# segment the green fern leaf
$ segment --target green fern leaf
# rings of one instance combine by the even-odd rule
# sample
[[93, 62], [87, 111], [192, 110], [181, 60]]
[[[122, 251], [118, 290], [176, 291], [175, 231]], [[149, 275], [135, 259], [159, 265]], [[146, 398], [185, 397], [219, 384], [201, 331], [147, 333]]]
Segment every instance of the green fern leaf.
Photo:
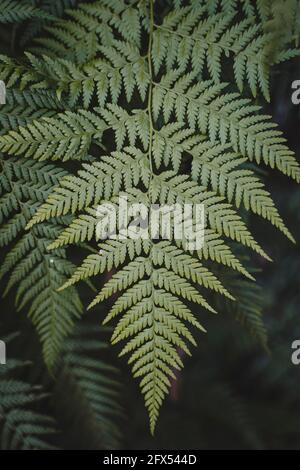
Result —
[[[1, 58], [0, 70], [9, 88], [21, 93], [30, 85], [39, 95], [26, 120], [26, 111], [18, 129], [7, 126], [0, 136], [0, 150], [9, 156], [25, 156], [33, 167], [45, 160], [75, 160], [75, 173], [64, 175], [44, 190], [38, 182], [10, 191], [8, 180], [4, 179], [1, 213], [10, 220], [1, 230], [0, 237], [7, 244], [26, 226], [29, 231], [7, 261], [5, 271], [16, 260], [9, 285], [19, 284], [19, 298], [26, 302], [33, 299], [42, 282], [38, 266], [43, 259], [63, 258], [60, 275], [55, 278], [55, 301], [59, 298], [58, 288], [67, 294], [76, 282], [110, 271], [111, 276], [91, 303], [90, 308], [111, 297], [113, 305], [104, 322], [117, 321], [111, 342], [122, 343], [121, 355], [128, 355], [134, 376], [139, 378], [153, 433], [162, 402], [168, 391], [175, 370], [184, 366], [178, 350], [189, 353], [197, 338], [192, 327], [205, 332], [203, 311], [215, 313], [217, 303], [212, 302], [212, 291], [231, 302], [234, 295], [226, 286], [225, 277], [216, 275], [218, 267], [230, 268], [252, 280], [253, 276], [243, 265], [243, 258], [236, 247], [243, 246], [266, 258], [271, 259], [250, 232], [244, 217], [243, 208], [267, 220], [293, 240], [262, 181], [256, 174], [257, 167], [263, 165], [278, 170], [297, 181], [300, 177], [299, 165], [279, 129], [248, 96], [262, 94], [269, 100], [269, 68], [279, 61], [297, 55], [291, 35], [283, 37], [273, 28], [277, 10], [265, 2], [213, 1], [169, 2], [162, 10], [153, 2], [105, 1], [82, 5], [69, 12], [69, 17], [58, 26], [50, 26], [21, 65], [5, 57]], [[205, 219], [204, 242], [202, 249], [191, 251], [186, 239], [178, 240], [172, 235], [165, 241], [116, 239], [101, 241], [98, 253], [90, 254], [75, 271], [64, 259], [66, 244], [99, 241], [98, 211], [112, 204], [119, 216], [118, 199], [123, 193], [130, 203], [143, 203], [149, 209], [152, 204], [198, 203], [204, 205]], [[27, 215], [15, 213], [17, 203], [25, 195], [32, 200]], [[37, 103], [47, 92], [59, 100], [53, 107]], [[42, 255], [30, 237], [33, 233], [42, 240]], [[225, 68], [232, 71], [232, 84], [225, 84], [223, 78]], [[38, 324], [42, 313], [35, 300], [32, 304]], [[35, 283], [32, 295], [28, 294], [28, 272]], [[251, 310], [245, 310], [250, 324], [256, 314]], [[53, 217], [62, 218], [62, 227], [52, 223]], [[35, 114], [41, 108], [46, 117], [35, 119]], [[192, 303], [197, 304], [197, 316], [193, 310]], [[273, 41], [278, 50], [274, 51], [270, 45]], [[69, 313], [71, 305], [62, 307]], [[40, 196], [45, 191], [46, 200]]]
[[72, 272], [73, 264], [67, 261], [65, 252], [61, 250], [54, 251], [51, 255], [47, 250], [47, 245], [57, 237], [62, 227], [59, 223], [48, 222], [35, 228], [29, 233], [23, 233], [27, 222], [32, 216], [37, 205], [46, 198], [52, 188], [66, 172], [49, 164], [45, 165], [29, 160], [2, 160], [1, 187], [1, 209], [0, 216], [3, 222], [0, 231], [0, 245], [4, 246], [14, 241], [14, 245], [5, 257], [0, 270], [0, 277], [9, 274], [6, 293], [16, 286], [16, 304], [19, 309], [29, 305], [29, 316], [36, 328], [43, 345], [44, 358], [49, 368], [54, 369], [64, 338], [71, 332], [74, 321], [80, 316], [82, 310], [81, 302], [75, 290], [58, 294], [56, 290]]

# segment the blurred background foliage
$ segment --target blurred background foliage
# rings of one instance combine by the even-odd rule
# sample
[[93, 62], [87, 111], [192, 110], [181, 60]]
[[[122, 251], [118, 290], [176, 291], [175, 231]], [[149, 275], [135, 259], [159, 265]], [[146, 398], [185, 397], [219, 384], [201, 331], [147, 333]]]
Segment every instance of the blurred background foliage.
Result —
[[[13, 311], [13, 292], [1, 302], [1, 339], [18, 330], [19, 335], [8, 342], [7, 357], [16, 359], [17, 377], [20, 382], [29, 384], [38, 395], [30, 404], [32, 412], [49, 416], [49, 432], [45, 438], [46, 446], [73, 449], [87, 448], [160, 449], [300, 449], [300, 368], [291, 363], [291, 343], [300, 337], [300, 188], [283, 176], [274, 174], [268, 181], [268, 188], [297, 243], [293, 245], [266, 223], [258, 223], [255, 217], [250, 218], [250, 228], [274, 262], [268, 263], [258, 256], [245, 260], [257, 279], [257, 284], [235, 277], [229, 277], [226, 282], [233, 293], [238, 291], [241, 301], [237, 304], [229, 301], [218, 305], [219, 315], [213, 316], [201, 312], [204, 325], [211, 334], [195, 334], [199, 342], [191, 358], [185, 358], [185, 370], [172, 385], [171, 394], [164, 406], [154, 439], [149, 434], [145, 408], [136, 383], [131, 380], [125, 360], [117, 361], [115, 351], [107, 348], [110, 332], [99, 328], [99, 319], [104, 317], [109, 306], [102, 304], [97, 311], [87, 314], [66, 346], [57, 382], [47, 373], [41, 358], [40, 347], [33, 327], [22, 313]], [[284, 132], [290, 146], [300, 160], [300, 105], [293, 105], [291, 99], [291, 85], [294, 80], [300, 80], [300, 59], [296, 58], [273, 69], [271, 103], [263, 105]], [[0, 26], [0, 53], [17, 56], [41, 30], [43, 23], [51, 21], [51, 16], [62, 16], [65, 8], [76, 5], [76, 0], [36, 0], [24, 2], [40, 10], [38, 16]], [[80, 292], [85, 303], [91, 298], [89, 287], [83, 286]], [[10, 447], [6, 432], [6, 440], [1, 443], [2, 448]], [[0, 375], [0, 392], [5, 389]], [[76, 262], [77, 253], [73, 250], [72, 256]]]

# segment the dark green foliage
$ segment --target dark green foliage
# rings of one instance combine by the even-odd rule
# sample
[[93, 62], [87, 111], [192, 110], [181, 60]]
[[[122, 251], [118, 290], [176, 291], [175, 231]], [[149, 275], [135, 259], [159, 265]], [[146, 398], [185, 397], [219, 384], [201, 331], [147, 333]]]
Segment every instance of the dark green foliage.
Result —
[[82, 312], [82, 306], [75, 288], [58, 295], [57, 290], [75, 268], [66, 258], [65, 250], [59, 249], [50, 254], [47, 249], [52, 240], [56, 239], [63, 226], [64, 220], [57, 220], [43, 225], [29, 233], [24, 233], [25, 227], [35, 210], [39, 202], [45, 200], [51, 189], [67, 173], [57, 167], [37, 163], [33, 164], [29, 161], [2, 159], [0, 212], [1, 216], [0, 247], [13, 243], [12, 247], [3, 260], [0, 272], [0, 277], [9, 275], [5, 294], [16, 286], [16, 304], [18, 309], [29, 306], [29, 316], [35, 325], [42, 341], [45, 360], [49, 368], [53, 369], [65, 337], [71, 332], [75, 319], [79, 318]]
[[16, 359], [9, 359], [7, 365], [0, 368], [0, 450], [23, 450], [36, 449], [43, 450], [56, 448], [48, 442], [49, 436], [56, 432], [56, 424], [53, 418], [43, 415], [36, 411], [37, 403], [41, 400], [45, 400], [47, 396], [39, 386], [34, 386], [17, 378], [19, 369], [32, 366]]
[[[2, 0], [2, 23], [15, 22], [17, 37], [7, 33], [5, 46], [0, 57], [0, 77], [7, 85], [7, 102], [0, 110], [1, 193], [0, 200], [0, 245], [8, 247], [0, 272], [7, 280], [7, 291], [15, 295], [17, 309], [26, 308], [41, 340], [45, 362], [50, 370], [57, 373], [57, 391], [66, 386], [75, 393], [89, 427], [96, 432], [101, 421], [101, 446], [116, 448], [119, 434], [106, 413], [108, 404], [118, 411], [113, 381], [102, 381], [104, 362], [94, 358], [103, 343], [90, 343], [84, 335], [95, 334], [94, 330], [75, 329], [75, 337], [63, 348], [83, 310], [75, 283], [102, 275], [103, 284], [96, 277], [97, 293], [88, 306], [98, 309], [109, 299], [113, 300], [110, 311], [101, 318], [105, 323], [116, 321], [110, 342], [121, 345], [121, 356], [126, 354], [134, 376], [139, 378], [153, 434], [162, 404], [183, 365], [182, 355], [189, 355], [198, 338], [197, 329], [203, 332], [206, 312], [229, 311], [267, 351], [268, 343], [262, 312], [265, 307], [262, 289], [253, 283], [257, 272], [248, 260], [250, 249], [257, 260], [271, 260], [268, 241], [258, 237], [252, 223], [252, 216], [268, 221], [291, 241], [296, 241], [279, 213], [268, 189], [276, 171], [300, 182], [300, 167], [282, 132], [263, 108], [264, 100], [270, 101], [270, 78], [274, 66], [298, 56], [299, 1], [168, 1], [138, 1], [100, 0], [89, 3], [62, 1], [21, 2], [23, 9], [16, 10], [14, 1]], [[204, 248], [190, 251], [186, 240], [107, 240], [99, 244], [96, 235], [96, 208], [111, 202], [116, 206], [120, 192], [126, 194], [130, 203], [143, 202], [148, 208], [152, 204], [203, 203], [206, 219]], [[216, 378], [216, 395], [234, 403], [230, 385], [219, 386]], [[243, 405], [237, 405], [236, 422], [243, 427]], [[254, 447], [259, 445], [254, 432], [249, 431], [247, 439]], [[92, 252], [79, 262], [83, 242]], [[269, 171], [266, 179], [259, 167]]]
[[[119, 447], [121, 440], [121, 435], [117, 423], [123, 415], [123, 411], [120, 405], [120, 390], [119, 371], [106, 360], [110, 357], [105, 354], [109, 344], [103, 338], [108, 331], [104, 329], [100, 330], [97, 325], [83, 324], [76, 328], [73, 336], [66, 343], [63, 362], [53, 394], [53, 404], [61, 419], [68, 423], [68, 431], [73, 428], [75, 435], [73, 439], [73, 444], [80, 448], [99, 449], [103, 448], [114, 449]], [[65, 396], [73, 397], [66, 402]], [[78, 436], [78, 428], [82, 430]], [[104, 358], [99, 360], [98, 355]]]
[[[0, 372], [0, 449], [50, 449], [64, 446], [66, 448], [118, 449], [122, 440], [119, 426], [125, 417], [121, 402], [121, 392], [120, 373], [111, 363], [111, 359], [107, 351], [109, 345], [106, 339], [109, 331], [89, 322], [79, 323], [75, 330], [64, 344], [57, 367], [56, 377], [49, 377], [42, 362], [35, 359], [31, 362], [27, 360], [13, 359], [10, 351], [16, 351], [19, 356], [35, 357], [39, 350], [29, 345], [25, 338], [12, 341], [12, 335], [3, 337], [1, 328], [1, 336], [6, 343], [9, 352], [6, 365], [1, 365]], [[31, 385], [33, 380], [44, 385]], [[47, 415], [43, 414], [46, 408]]]
[[21, 22], [25, 20], [37, 17], [41, 19], [51, 19], [50, 15], [48, 15], [42, 10], [31, 5], [29, 2], [20, 0], [2, 0], [1, 2], [0, 19], [0, 23], [16, 23]]

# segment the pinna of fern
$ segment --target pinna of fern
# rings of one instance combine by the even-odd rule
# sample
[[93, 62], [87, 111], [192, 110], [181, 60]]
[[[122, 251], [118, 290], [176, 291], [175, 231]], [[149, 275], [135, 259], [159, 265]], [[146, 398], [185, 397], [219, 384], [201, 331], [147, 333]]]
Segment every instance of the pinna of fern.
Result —
[[[16, 288], [16, 304], [18, 309], [28, 307], [29, 315], [37, 329], [44, 347], [44, 357], [48, 367], [54, 371], [62, 344], [65, 337], [71, 331], [74, 320], [80, 316], [82, 308], [79, 298], [74, 290], [66, 295], [61, 296], [57, 295], [56, 290], [59, 286], [66, 273], [70, 273], [73, 265], [67, 261], [65, 252], [60, 250], [55, 255], [50, 257], [46, 247], [52, 237], [56, 237], [65, 222], [62, 218], [42, 225], [38, 231], [32, 231], [29, 235], [24, 232], [26, 224], [37, 207], [47, 196], [54, 186], [58, 184], [59, 179], [67, 174], [63, 169], [47, 164], [38, 163], [33, 161], [9, 160], [1, 153], [1, 177], [0, 181], [1, 189], [0, 205], [1, 221], [1, 247], [10, 245], [11, 249], [4, 258], [1, 269], [1, 279], [4, 275], [8, 279], [6, 295], [12, 288]], [[0, 113], [1, 133], [17, 129], [19, 125], [29, 124], [40, 116], [54, 116], [63, 106], [51, 91], [43, 90], [33, 92], [29, 90], [19, 90], [15, 88], [9, 88], [7, 92], [7, 103], [0, 107]], [[71, 309], [68, 302], [72, 295]]]
[[[74, 446], [78, 448], [105, 449], [116, 449], [120, 447], [121, 439], [120, 425], [124, 418], [124, 413], [121, 403], [121, 391], [120, 372], [113, 364], [107, 350], [109, 346], [107, 339], [109, 328], [100, 328], [89, 321], [80, 321], [64, 343], [60, 355], [60, 360], [54, 377], [49, 375], [42, 361], [36, 360], [36, 346], [32, 340], [16, 333], [4, 334], [1, 327], [1, 337], [8, 347], [7, 362], [0, 370], [0, 450], [29, 449], [54, 449], [58, 442], [64, 442], [63, 447]], [[24, 351], [22, 346], [26, 345], [26, 355], [29, 359], [33, 356], [35, 361], [14, 359], [15, 356], [19, 357], [20, 351], [24, 357]], [[12, 340], [19, 335], [19, 342]], [[47, 406], [47, 415], [42, 411]]]
[[17, 1], [13, 0], [1, 0], [0, 7], [0, 23], [17, 23], [26, 20], [34, 18], [44, 19], [51, 20], [53, 17], [46, 12], [41, 9], [35, 7], [26, 1], [22, 0]]
[[62, 346], [64, 337], [70, 333], [75, 320], [79, 318], [82, 312], [82, 306], [77, 293], [74, 289], [62, 295], [57, 293], [57, 289], [72, 272], [74, 266], [66, 258], [65, 250], [57, 250], [50, 254], [47, 250], [47, 245], [57, 237], [65, 222], [63, 219], [42, 224], [38, 228], [26, 233], [24, 229], [40, 202], [44, 200], [61, 177], [65, 176], [66, 172], [51, 165], [46, 165], [28, 160], [7, 160], [1, 155], [1, 185], [0, 208], [1, 225], [0, 234], [0, 244], [3, 248], [6, 244], [11, 246], [2, 263], [0, 277], [7, 276], [8, 280], [5, 295], [15, 286], [16, 290], [16, 305], [18, 309], [29, 306], [29, 316], [36, 327], [42, 342], [45, 361], [50, 369], [54, 369]]
[[106, 340], [109, 328], [101, 328], [97, 325], [80, 321], [64, 345], [60, 368], [56, 378], [52, 394], [52, 403], [56, 413], [59, 417], [59, 422], [69, 429], [73, 429], [73, 439], [76, 443], [77, 448], [100, 449], [119, 449], [122, 440], [120, 426], [124, 413], [121, 403], [121, 386], [119, 370], [111, 364], [107, 351], [110, 343]]
[[[163, 399], [168, 391], [175, 370], [183, 367], [178, 347], [190, 355], [189, 343], [196, 344], [189, 325], [205, 330], [191, 308], [192, 302], [211, 312], [216, 312], [208, 297], [210, 289], [228, 298], [232, 296], [210, 268], [210, 263], [224, 265], [252, 279], [229, 242], [234, 241], [269, 259], [264, 250], [254, 238], [241, 215], [241, 207], [267, 220], [293, 240], [263, 183], [252, 168], [260, 164], [280, 171], [299, 182], [300, 168], [278, 128], [248, 96], [241, 95], [247, 86], [254, 97], [260, 92], [269, 99], [269, 71], [271, 65], [299, 53], [288, 46], [274, 58], [268, 51], [273, 32], [266, 32], [262, 21], [255, 22], [248, 12], [242, 20], [236, 12], [221, 9], [212, 14], [202, 2], [191, 2], [187, 7], [173, 6], [162, 12], [161, 3], [147, 2], [99, 2], [79, 6], [59, 28], [49, 28], [49, 38], [39, 41], [42, 47], [27, 56], [26, 66], [3, 58], [1, 68], [11, 85], [22, 87], [28, 84], [37, 89], [52, 89], [67, 102], [71, 109], [53, 116], [39, 119], [0, 136], [0, 150], [9, 155], [21, 155], [33, 160], [80, 160], [92, 151], [93, 161], [83, 163], [75, 176], [66, 175], [37, 210], [26, 228], [36, 230], [52, 218], [76, 214], [72, 222], [49, 243], [48, 249], [61, 250], [65, 245], [93, 240], [97, 222], [96, 207], [111, 202], [116, 205], [119, 192], [124, 191], [130, 202], [143, 202], [148, 208], [151, 204], [202, 203], [205, 209], [206, 223], [204, 247], [196, 252], [190, 252], [186, 242], [172, 239], [155, 243], [150, 240], [106, 240], [101, 244], [99, 253], [90, 255], [64, 284], [64, 288], [114, 267], [118, 270], [107, 282], [93, 301], [92, 306], [114, 295], [119, 295], [105, 321], [118, 320], [112, 339], [113, 343], [123, 342], [122, 354], [128, 354], [135, 377], [139, 377], [153, 433]], [[87, 31], [92, 34], [97, 47], [91, 47], [90, 53], [79, 57], [70, 51], [62, 58], [55, 57], [60, 45], [68, 52], [67, 37], [83, 45]], [[234, 80], [230, 86], [222, 81], [225, 66], [232, 68]], [[110, 146], [103, 157], [103, 147], [108, 141]]]
[[[51, 417], [40, 413], [36, 411], [36, 404], [40, 401], [46, 399], [47, 395], [40, 386], [35, 386], [22, 380], [15, 378], [16, 370], [31, 366], [28, 362], [21, 361], [18, 359], [8, 358], [7, 366], [0, 368], [0, 446], [1, 450], [51, 450], [55, 448], [49, 441], [49, 436], [57, 433], [56, 421]], [[12, 339], [8, 337], [4, 339], [8, 344]]]

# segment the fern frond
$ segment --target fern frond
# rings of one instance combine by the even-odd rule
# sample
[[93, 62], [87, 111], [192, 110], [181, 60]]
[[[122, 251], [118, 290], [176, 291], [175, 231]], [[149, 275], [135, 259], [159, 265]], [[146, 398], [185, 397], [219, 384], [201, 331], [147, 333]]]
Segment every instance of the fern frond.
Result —
[[175, 63], [179, 68], [186, 69], [189, 63], [196, 73], [202, 73], [205, 63], [211, 77], [216, 83], [220, 83], [222, 57], [231, 57], [233, 61], [233, 68], [236, 84], [242, 92], [245, 79], [248, 83], [254, 97], [259, 88], [269, 101], [269, 67], [276, 62], [276, 58], [270, 57], [269, 43], [274, 39], [274, 34], [263, 29], [261, 23], [254, 23], [252, 19], [238, 20], [233, 11], [229, 7], [227, 13], [221, 12], [207, 17], [205, 7], [199, 2], [194, 2], [192, 6], [188, 6], [175, 10], [165, 16], [162, 24], [156, 24], [153, 41], [152, 57], [156, 74], [160, 70], [163, 64], [168, 70], [174, 68]]
[[71, 159], [79, 159], [87, 156], [92, 140], [101, 141], [104, 131], [112, 129], [115, 133], [118, 150], [122, 148], [127, 136], [130, 144], [134, 146], [138, 137], [146, 149], [149, 142], [147, 115], [142, 111], [136, 110], [130, 115], [120, 107], [110, 104], [107, 109], [98, 110], [100, 115], [84, 110], [80, 110], [76, 113], [69, 111], [59, 114], [54, 118], [43, 117], [40, 121], [35, 120], [26, 126], [19, 127], [18, 132], [13, 130], [6, 134], [0, 136], [0, 151], [15, 155], [22, 155], [43, 161], [47, 159], [55, 160], [60, 159], [64, 161]]
[[[79, 323], [65, 345], [63, 365], [54, 392], [55, 405], [59, 412], [66, 418], [69, 425], [78, 425], [78, 418], [84, 435], [85, 427], [88, 437], [88, 441], [79, 444], [92, 449], [98, 448], [113, 449], [119, 448], [121, 437], [118, 422], [124, 413], [120, 403], [120, 392], [119, 371], [112, 365], [108, 363], [105, 354], [109, 345], [105, 340], [105, 334], [109, 331], [96, 325]], [[75, 398], [66, 400], [66, 393]]]
[[8, 0], [1, 0], [0, 5], [0, 23], [17, 23], [32, 18], [36, 18], [46, 19], [48, 20], [53, 18], [51, 16], [41, 9], [34, 7], [26, 2], [22, 1]]
[[0, 230], [0, 245], [4, 246], [14, 241], [14, 245], [4, 258], [0, 272], [0, 277], [9, 274], [6, 293], [16, 285], [16, 302], [18, 309], [29, 306], [29, 316], [35, 326], [42, 342], [45, 361], [50, 368], [54, 369], [64, 338], [70, 333], [75, 320], [81, 315], [82, 307], [77, 292], [74, 290], [60, 294], [56, 292], [58, 288], [72, 272], [73, 266], [66, 258], [64, 250], [58, 250], [50, 254], [47, 250], [47, 245], [57, 237], [62, 227], [59, 223], [48, 222], [35, 228], [29, 233], [23, 234], [26, 224], [32, 216], [38, 204], [46, 198], [53, 186], [57, 184], [60, 178], [65, 176], [66, 172], [49, 164], [45, 165], [31, 160], [2, 160], [1, 187], [1, 194], [0, 201], [2, 226]]
[[46, 38], [37, 38], [37, 45], [34, 50], [41, 54], [53, 55], [69, 59], [80, 64], [93, 59], [96, 55], [99, 44], [109, 47], [113, 41], [116, 34], [120, 34], [122, 39], [135, 46], [139, 46], [141, 38], [140, 16], [143, 9], [143, 3], [138, 10], [132, 6], [135, 2], [126, 3], [113, 1], [107, 1], [97, 5], [91, 4], [80, 4], [77, 9], [68, 10], [69, 19], [64, 20], [57, 26], [47, 27], [48, 35]]
[[44, 55], [43, 59], [32, 55], [28, 55], [31, 64], [37, 76], [43, 77], [49, 85], [54, 84], [59, 95], [63, 93], [69, 97], [69, 103], [74, 106], [82, 99], [84, 108], [88, 108], [93, 98], [97, 99], [99, 106], [104, 106], [110, 96], [113, 103], [117, 103], [119, 96], [123, 90], [129, 103], [131, 101], [134, 91], [138, 91], [142, 100], [145, 100], [146, 94], [150, 81], [149, 75], [147, 69], [146, 61], [140, 57], [139, 50], [134, 46], [119, 41], [108, 47], [103, 48], [103, 59], [95, 59], [86, 63], [82, 67], [77, 66], [71, 61], [65, 59], [52, 58]]
[[[134, 376], [139, 377], [153, 432], [163, 400], [175, 375], [174, 370], [184, 366], [179, 351], [190, 353], [190, 345], [196, 344], [191, 327], [204, 331], [204, 311], [216, 312], [211, 294], [215, 292], [230, 300], [234, 297], [216, 271], [220, 265], [253, 279], [236, 247], [247, 247], [261, 256], [270, 259], [248, 228], [242, 207], [266, 219], [292, 239], [261, 180], [256, 175], [256, 166], [263, 164], [300, 181], [299, 165], [278, 128], [244, 92], [245, 82], [254, 96], [260, 92], [269, 99], [269, 68], [279, 60], [291, 57], [300, 51], [290, 50], [290, 38], [279, 38], [268, 23], [271, 15], [269, 5], [265, 10], [262, 2], [183, 2], [167, 3], [162, 9], [153, 2], [103, 1], [81, 6], [69, 12], [70, 19], [47, 29], [37, 48], [20, 64], [3, 57], [0, 67], [9, 86], [21, 90], [31, 85], [33, 90], [51, 90], [64, 105], [65, 112], [28, 122], [17, 128], [0, 134], [0, 150], [10, 155], [22, 155], [34, 160], [76, 160], [76, 173], [59, 178], [58, 184], [46, 196], [45, 202], [33, 195], [44, 190], [36, 183], [27, 190], [34, 203], [29, 217], [14, 214], [1, 237], [9, 241], [25, 226], [43, 240], [43, 258], [63, 257], [65, 245], [97, 239], [98, 211], [112, 204], [118, 216], [118, 197], [123, 192], [129, 203], [143, 203], [148, 209], [152, 204], [199, 203], [205, 207], [204, 247], [193, 252], [185, 239], [178, 240], [172, 235], [165, 241], [139, 240], [106, 240], [101, 243], [99, 253], [90, 254], [75, 271], [63, 261], [61, 271], [61, 289], [72, 289], [77, 282], [108, 271], [113, 273], [91, 303], [90, 308], [112, 297], [114, 304], [104, 321], [117, 320], [117, 325], [112, 336], [112, 343], [122, 343], [122, 355], [128, 354]], [[28, 286], [22, 275], [31, 272], [37, 290], [42, 282], [38, 265], [42, 256], [28, 235], [15, 250], [16, 263], [10, 284], [21, 282], [19, 297], [26, 301]], [[3, 216], [12, 216], [18, 198], [8, 190], [4, 179]], [[60, 231], [49, 227], [52, 217], [64, 217], [74, 215]], [[233, 72], [234, 79], [230, 89], [223, 78], [225, 67]], [[278, 46], [276, 53], [268, 45], [274, 40]], [[33, 303], [38, 318], [43, 312]], [[193, 311], [192, 303], [197, 304], [197, 316]], [[89, 163], [80, 162], [88, 157]]]
[[268, 220], [280, 230], [292, 241], [295, 241], [283, 222], [278, 212], [270, 195], [266, 190], [262, 181], [257, 177], [253, 171], [245, 167], [246, 159], [234, 152], [227, 152], [228, 146], [222, 144], [218, 146], [213, 145], [209, 142], [204, 142], [199, 144], [188, 152], [193, 156], [192, 169], [192, 176], [194, 180], [199, 180], [201, 184], [207, 187], [211, 186], [212, 190], [223, 196], [225, 196], [229, 203], [234, 203], [238, 209], [242, 203], [245, 208]]
[[91, 143], [91, 137], [97, 138], [101, 138], [103, 131], [103, 121], [90, 112], [82, 110], [80, 113], [73, 113], [69, 111], [58, 115], [57, 118], [49, 118], [45, 117], [38, 121], [34, 121], [25, 127], [19, 127], [18, 132], [14, 131], [10, 131], [7, 135], [2, 135], [0, 146], [1, 151], [16, 155], [24, 154], [25, 157], [32, 157], [36, 159], [43, 160], [50, 159], [54, 160], [61, 159], [64, 161], [73, 158], [78, 158], [86, 156]]
[[185, 118], [192, 129], [197, 129], [203, 134], [207, 134], [212, 143], [230, 144], [234, 150], [250, 160], [259, 164], [263, 163], [279, 170], [299, 182], [300, 174], [299, 165], [295, 158], [293, 153], [285, 144], [286, 140], [275, 124], [271, 122], [269, 116], [258, 114], [260, 107], [252, 104], [250, 100], [242, 98], [237, 93], [224, 93], [227, 84], [215, 85], [211, 82], [201, 82], [191, 85], [194, 80], [194, 73], [185, 74], [178, 78], [179, 70], [166, 74], [159, 83], [154, 86], [153, 95], [153, 108], [155, 117], [158, 118], [162, 109], [164, 119], [168, 121], [171, 116], [171, 112], [175, 113], [179, 122], [185, 122]]
[[232, 284], [232, 291], [239, 297], [239, 302], [232, 306], [230, 306], [230, 312], [241, 324], [244, 327], [248, 330], [250, 335], [267, 351], [269, 352], [268, 343], [268, 337], [267, 330], [262, 317], [264, 305], [264, 297], [262, 289], [259, 285], [251, 283], [245, 280], [235, 280]]
[[24, 367], [26, 363], [13, 359], [9, 359], [5, 371], [1, 368], [0, 379], [0, 450], [51, 450], [55, 447], [47, 442], [49, 437], [56, 432], [56, 424], [53, 418], [41, 414], [36, 411], [36, 403], [46, 397], [39, 386], [34, 386], [18, 379], [12, 378], [12, 374], [17, 368]]
[[0, 107], [0, 117], [1, 133], [4, 133], [10, 130], [16, 129], [42, 117], [55, 117], [58, 112], [64, 110], [64, 103], [59, 101], [53, 92], [46, 90], [40, 90], [36, 89], [35, 91], [25, 90], [21, 91], [17, 89], [12, 88], [7, 90], [6, 99], [7, 104]]

